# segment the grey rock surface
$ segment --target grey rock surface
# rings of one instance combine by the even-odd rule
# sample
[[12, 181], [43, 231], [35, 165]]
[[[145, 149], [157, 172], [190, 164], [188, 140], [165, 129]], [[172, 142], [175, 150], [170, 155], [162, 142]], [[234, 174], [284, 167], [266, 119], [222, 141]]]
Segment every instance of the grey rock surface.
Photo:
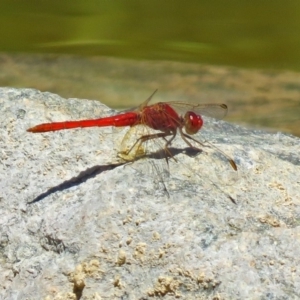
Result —
[[182, 140], [178, 139], [173, 145], [174, 160], [169, 160], [169, 168], [161, 157], [150, 156], [130, 164], [123, 164], [117, 156], [117, 140], [124, 135], [124, 131], [116, 131], [111, 128], [86, 128], [38, 134], [26, 132], [28, 128], [39, 123], [110, 116], [114, 112], [96, 101], [65, 99], [53, 94], [34, 90], [0, 88], [1, 125], [0, 130], [0, 287], [0, 299], [173, 299], [177, 297], [181, 299], [300, 299], [300, 208], [300, 139], [279, 133], [273, 134], [244, 128], [221, 121], [205, 119], [207, 126], [198, 134], [198, 138], [209, 141], [234, 159], [238, 167], [238, 172], [233, 171], [228, 163], [210, 153], [210, 147], [193, 156]]

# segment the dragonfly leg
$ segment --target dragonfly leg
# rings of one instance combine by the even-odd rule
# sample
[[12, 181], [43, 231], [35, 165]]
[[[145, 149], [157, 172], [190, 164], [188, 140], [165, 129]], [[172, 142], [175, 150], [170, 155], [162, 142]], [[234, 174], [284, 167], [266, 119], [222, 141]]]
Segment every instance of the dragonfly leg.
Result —
[[205, 147], [205, 145], [199, 141], [186, 134], [181, 130], [180, 129], [180, 133], [182, 138], [188, 146], [195, 150], [201, 151], [202, 149], [199, 148], [192, 145], [188, 140], [189, 139], [190, 139], [199, 144], [203, 147]]
[[[176, 136], [177, 132], [178, 131], [174, 131], [169, 134], [169, 135], [173, 134], [172, 135], [171, 139], [167, 140], [164, 136], [164, 140], [166, 141], [165, 148], [164, 147], [165, 153], [166, 153], [177, 162], [177, 161], [173, 154], [170, 152], [169, 147]], [[168, 156], [166, 156], [166, 159], [168, 165]]]
[[203, 143], [202, 143], [196, 139], [186, 134], [180, 129], [180, 132], [181, 136], [188, 146], [189, 146], [193, 149], [201, 151], [202, 149], [199, 148], [192, 145], [188, 140], [189, 139], [202, 146], [203, 147], [210, 147], [214, 149], [223, 155], [229, 162], [232, 168], [236, 171], [237, 171], [237, 167], [236, 164], [232, 158], [231, 158], [225, 153], [216, 147], [209, 143], [208, 142], [209, 146], [207, 146]]
[[[163, 138], [166, 142], [164, 149], [165, 153], [173, 158], [174, 158], [172, 154], [168, 148], [168, 146], [174, 138], [176, 134], [176, 131], [175, 134], [172, 132], [162, 132], [160, 133], [159, 133], [147, 135], [142, 136], [138, 139], [137, 140], [127, 152], [126, 150], [126, 155], [127, 155], [138, 145], [137, 149], [138, 148], [144, 143], [147, 141], [157, 138]], [[166, 139], [167, 136], [171, 136], [169, 135], [173, 135], [171, 139], [169, 140]]]

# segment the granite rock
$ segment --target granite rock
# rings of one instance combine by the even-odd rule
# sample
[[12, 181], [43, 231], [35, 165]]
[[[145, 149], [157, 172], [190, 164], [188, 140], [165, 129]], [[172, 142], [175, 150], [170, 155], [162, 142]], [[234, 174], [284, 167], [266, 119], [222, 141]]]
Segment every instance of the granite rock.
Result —
[[233, 158], [239, 168], [237, 172], [207, 145], [201, 153], [192, 153], [180, 138], [171, 145], [175, 159], [169, 159], [169, 165], [158, 155], [152, 155], [128, 164], [117, 157], [118, 141], [125, 133], [110, 127], [77, 129], [37, 134], [30, 133], [25, 130], [39, 123], [100, 117], [115, 114], [112, 110], [97, 101], [61, 98], [57, 95], [30, 89], [0, 88], [1, 125], [0, 130], [0, 215], [0, 299], [172, 299], [176, 296], [180, 299], [296, 299], [300, 297], [300, 195], [300, 139], [280, 133], [273, 134], [245, 128], [209, 118], [205, 119], [206, 125], [197, 137], [214, 145]]

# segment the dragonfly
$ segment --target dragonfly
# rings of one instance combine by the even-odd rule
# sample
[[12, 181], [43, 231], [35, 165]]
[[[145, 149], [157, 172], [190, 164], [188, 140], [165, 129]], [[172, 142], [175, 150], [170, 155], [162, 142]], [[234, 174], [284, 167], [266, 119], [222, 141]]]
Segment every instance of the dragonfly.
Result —
[[[164, 142], [163, 150], [166, 160], [170, 157], [176, 160], [170, 149], [171, 144], [175, 137], [179, 134], [184, 142], [191, 148], [197, 151], [202, 151], [201, 148], [205, 144], [192, 136], [200, 131], [203, 126], [204, 122], [203, 116], [213, 117], [221, 120], [227, 113], [228, 109], [226, 104], [214, 103], [216, 104], [194, 104], [181, 101], [160, 102], [149, 105], [150, 101], [157, 90], [151, 96], [138, 107], [121, 112], [111, 116], [94, 119], [45, 123], [27, 129], [28, 132], [37, 133], [56, 131], [76, 128], [93, 127], [105, 127], [109, 126], [116, 127], [124, 127], [128, 126], [133, 128], [140, 126], [154, 130], [156, 132], [146, 131], [142, 132], [149, 132], [136, 138], [132, 145], [124, 150], [119, 152], [120, 157], [128, 161], [133, 161], [146, 153], [144, 146], [150, 141], [161, 138]], [[237, 165], [231, 157], [214, 145], [208, 144], [220, 153], [228, 162], [233, 170], [237, 171]]]

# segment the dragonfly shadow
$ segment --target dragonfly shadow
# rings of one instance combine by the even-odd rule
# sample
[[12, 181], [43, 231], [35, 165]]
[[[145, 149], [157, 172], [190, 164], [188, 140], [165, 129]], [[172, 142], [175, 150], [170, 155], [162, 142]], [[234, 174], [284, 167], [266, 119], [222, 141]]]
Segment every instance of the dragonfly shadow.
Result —
[[199, 150], [191, 148], [191, 147], [182, 148], [168, 147], [169, 153], [167, 154], [164, 149], [148, 154], [140, 158], [142, 159], [146, 157], [146, 158], [157, 159], [166, 159], [168, 156], [168, 159], [172, 159], [173, 157], [176, 161], [176, 156], [180, 154], [184, 154], [190, 157], [195, 157], [202, 153], [203, 151], [199, 149]]
[[38, 202], [42, 200], [48, 196], [56, 192], [64, 190], [80, 184], [88, 180], [89, 179], [93, 178], [102, 173], [109, 170], [112, 170], [117, 167], [126, 164], [126, 162], [122, 163], [103, 165], [99, 165], [89, 168], [84, 171], [80, 172], [78, 176], [73, 177], [70, 179], [60, 184], [49, 189], [35, 198], [31, 201], [26, 204], [32, 204]]
[[[78, 176], [73, 177], [69, 180], [65, 181], [60, 184], [49, 189], [35, 198], [31, 201], [26, 204], [33, 204], [42, 200], [47, 197], [56, 192], [65, 190], [85, 182], [90, 179], [95, 177], [105, 171], [112, 170], [118, 166], [125, 165], [132, 162], [123, 162], [115, 164], [101, 165], [94, 166], [83, 171], [78, 174]], [[169, 149], [170, 153], [168, 159], [172, 159], [173, 157], [176, 161], [175, 157], [179, 154], [183, 153], [191, 157], [195, 156], [202, 152], [202, 151], [195, 150], [191, 148], [177, 148], [171, 147], [167, 149]], [[147, 155], [137, 159], [143, 159], [147, 158], [154, 159], [166, 159], [166, 154], [164, 149], [148, 154]]]

